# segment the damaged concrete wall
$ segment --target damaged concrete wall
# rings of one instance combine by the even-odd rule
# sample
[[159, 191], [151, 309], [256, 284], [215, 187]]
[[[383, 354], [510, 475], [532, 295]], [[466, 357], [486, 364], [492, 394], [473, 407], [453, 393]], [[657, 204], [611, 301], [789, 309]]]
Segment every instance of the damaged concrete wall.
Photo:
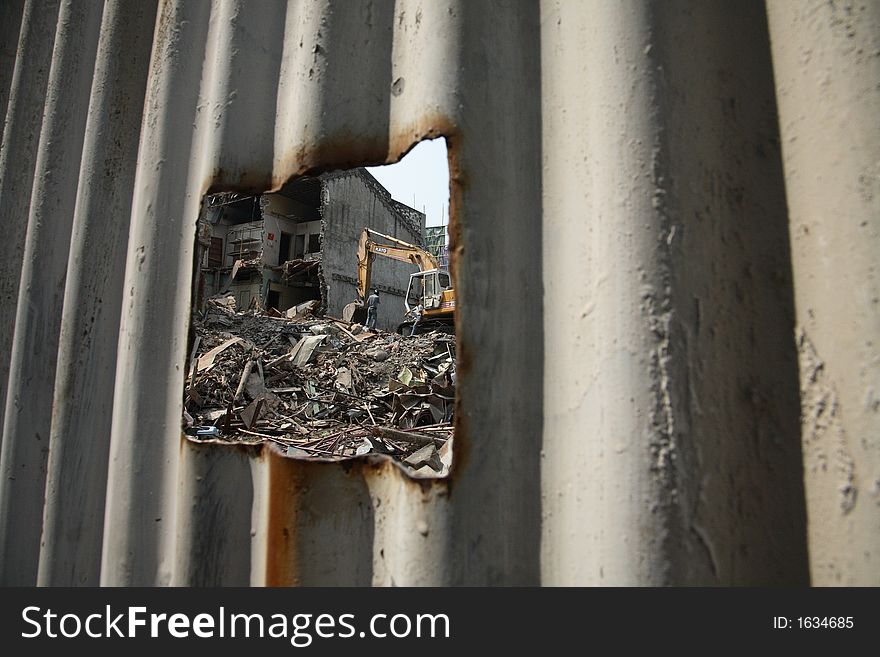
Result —
[[[367, 227], [416, 245], [421, 245], [423, 240], [424, 215], [417, 226], [395, 207], [389, 194], [363, 168], [322, 176], [324, 201], [322, 205], [323, 234], [322, 249], [323, 254], [322, 267], [327, 287], [326, 312], [333, 317], [342, 317], [342, 309], [357, 298], [357, 248], [362, 229]], [[393, 331], [404, 319], [405, 308], [403, 295], [407, 288], [410, 274], [417, 272], [419, 267], [377, 256], [374, 260], [371, 285], [380, 289], [380, 307], [377, 324], [379, 328]]]
[[281, 246], [282, 232], [295, 236], [297, 226], [296, 222], [268, 211], [264, 210], [263, 215], [264, 230], [263, 253], [263, 261], [266, 266], [278, 266]]
[[[3, 32], [20, 25], [16, 58], [0, 57], [0, 93], [10, 79], [0, 160], [0, 204], [9, 247], [0, 278], [0, 368], [6, 400], [0, 464], [0, 581], [5, 584], [783, 584], [879, 584], [878, 425], [878, 234], [878, 10], [876, 4], [804, 2], [696, 2], [386, 0], [357, 2], [272, 0], [45, 2], [5, 3]], [[296, 462], [271, 449], [192, 444], [181, 437], [181, 372], [185, 371], [195, 227], [202, 196], [212, 188], [257, 193], [279, 188], [291, 177], [397, 160], [419, 139], [446, 135], [450, 144], [453, 258], [458, 306], [458, 399], [455, 461], [448, 481], [413, 482], [387, 461], [360, 461], [348, 466]], [[110, 228], [96, 259], [87, 247]]]

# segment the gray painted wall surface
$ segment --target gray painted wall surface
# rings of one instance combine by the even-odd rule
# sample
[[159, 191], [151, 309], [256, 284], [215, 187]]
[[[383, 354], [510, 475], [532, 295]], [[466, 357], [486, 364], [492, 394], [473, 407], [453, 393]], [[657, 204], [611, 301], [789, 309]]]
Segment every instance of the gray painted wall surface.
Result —
[[[0, 271], [0, 374], [6, 382], [0, 484], [0, 580], [4, 584], [793, 584], [880, 584], [880, 392], [879, 192], [880, 8], [872, 2], [847, 13], [837, 2], [565, 1], [378, 0], [359, 2], [276, 0], [27, 2], [5, 4], [3, 34], [19, 25], [18, 55], [0, 58], [0, 90], [8, 100], [0, 159], [0, 207], [8, 247]], [[458, 305], [458, 399], [455, 460], [449, 480], [415, 483], [389, 462], [373, 459], [345, 467], [288, 460], [272, 448], [193, 444], [180, 436], [181, 389], [187, 341], [194, 226], [202, 196], [211, 189], [275, 190], [292, 176], [395, 161], [420, 139], [444, 135], [450, 144], [452, 249]], [[96, 260], [84, 256], [93, 237], [113, 227]]]
[[[322, 265], [327, 286], [327, 314], [341, 318], [343, 307], [357, 298], [357, 253], [358, 241], [363, 228], [367, 227], [416, 245], [423, 243], [421, 232], [414, 233], [409, 226], [391, 206], [390, 197], [385, 201], [364, 179], [368, 172], [353, 172], [328, 176], [322, 182], [323, 205], [322, 210], [324, 223], [322, 247], [323, 254]], [[419, 270], [417, 266], [376, 256], [373, 263], [372, 284], [380, 288], [380, 307], [377, 324], [379, 328], [393, 331], [404, 319], [405, 307], [402, 295], [390, 293], [391, 289], [406, 292], [410, 274]]]

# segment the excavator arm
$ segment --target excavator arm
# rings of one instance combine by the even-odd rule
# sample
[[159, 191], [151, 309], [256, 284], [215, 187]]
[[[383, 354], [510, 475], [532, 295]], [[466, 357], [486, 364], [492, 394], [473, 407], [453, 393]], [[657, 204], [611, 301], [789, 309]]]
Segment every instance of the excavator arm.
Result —
[[[407, 262], [417, 265], [421, 271], [439, 268], [439, 262], [432, 254], [419, 247], [364, 227], [359, 240], [358, 251], [358, 295], [362, 301], [366, 299], [371, 281], [372, 264], [376, 254], [398, 261]], [[378, 242], [374, 237], [380, 238], [382, 242]]]

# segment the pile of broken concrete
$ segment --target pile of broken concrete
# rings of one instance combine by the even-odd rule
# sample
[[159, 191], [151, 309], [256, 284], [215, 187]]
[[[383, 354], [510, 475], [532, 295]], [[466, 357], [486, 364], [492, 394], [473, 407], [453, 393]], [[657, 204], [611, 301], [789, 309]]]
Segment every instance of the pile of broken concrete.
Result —
[[208, 299], [205, 312], [194, 318], [195, 335], [185, 387], [183, 430], [195, 440], [215, 440], [253, 443], [270, 441], [282, 446], [290, 457], [317, 460], [341, 460], [372, 453], [385, 454], [401, 462], [416, 476], [445, 476], [451, 463], [455, 390], [455, 338], [443, 333], [402, 336], [312, 314], [318, 302], [305, 303], [279, 317], [258, 310], [236, 311], [233, 296]]

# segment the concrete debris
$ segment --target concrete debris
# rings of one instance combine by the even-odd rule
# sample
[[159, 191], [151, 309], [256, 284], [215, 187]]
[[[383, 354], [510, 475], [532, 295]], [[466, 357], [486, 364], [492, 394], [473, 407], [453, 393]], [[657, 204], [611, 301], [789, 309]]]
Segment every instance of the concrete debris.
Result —
[[360, 325], [312, 315], [318, 304], [306, 303], [279, 317], [252, 309], [238, 312], [228, 296], [208, 299], [205, 312], [194, 320], [195, 337], [184, 398], [184, 431], [195, 439], [253, 443], [272, 441], [284, 447], [288, 456], [298, 458], [336, 460], [371, 454], [388, 454], [412, 470], [414, 476], [444, 476], [449, 470], [455, 393], [455, 343], [451, 335], [435, 332], [406, 337], [378, 330], [365, 331]]
[[376, 361], [378, 362], [382, 362], [388, 359], [390, 356], [389, 352], [381, 348], [377, 348], [369, 349], [365, 353]]
[[287, 318], [294, 319], [307, 317], [313, 313], [318, 308], [321, 303], [317, 300], [311, 300], [298, 305], [287, 310], [285, 314]]
[[438, 471], [442, 468], [442, 463], [440, 459], [439, 454], [436, 448], [433, 444], [428, 444], [418, 450], [404, 459], [404, 463], [416, 469], [420, 468], [427, 465], [433, 470]]

